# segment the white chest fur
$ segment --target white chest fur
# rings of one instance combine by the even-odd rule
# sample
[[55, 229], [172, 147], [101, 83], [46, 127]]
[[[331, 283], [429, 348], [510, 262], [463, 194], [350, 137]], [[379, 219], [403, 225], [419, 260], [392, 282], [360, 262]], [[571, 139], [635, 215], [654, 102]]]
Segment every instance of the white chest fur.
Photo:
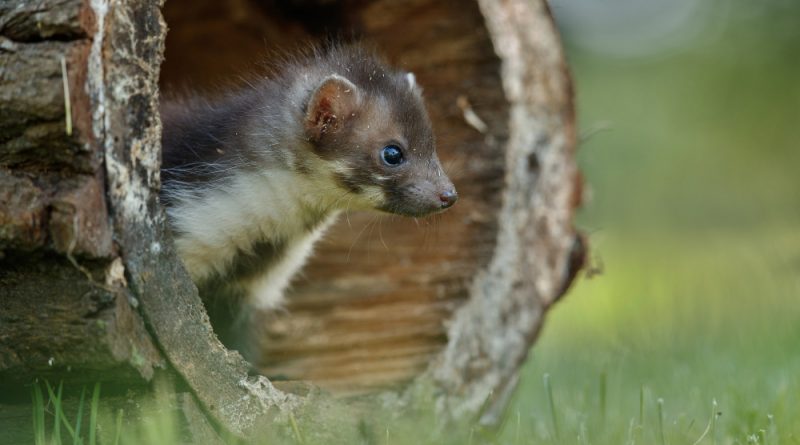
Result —
[[335, 215], [330, 215], [324, 222], [311, 231], [288, 241], [285, 251], [281, 259], [270, 268], [262, 275], [252, 280], [246, 284], [249, 298], [249, 304], [261, 309], [275, 308], [281, 304], [285, 290], [298, 270], [303, 266], [313, 250], [313, 246], [322, 236], [335, 219]]
[[270, 242], [283, 246], [281, 255], [258, 275], [236, 284], [245, 291], [248, 304], [261, 308], [275, 307], [281, 303], [282, 297], [291, 279], [309, 256], [315, 243], [335, 219], [334, 196], [325, 196], [324, 191], [331, 188], [291, 172], [277, 170], [255, 173], [240, 173], [228, 184], [190, 196], [173, 196], [176, 203], [168, 212], [177, 234], [176, 247], [194, 281], [198, 284], [216, 276], [225, 276], [237, 255], [252, 253], [256, 242]]

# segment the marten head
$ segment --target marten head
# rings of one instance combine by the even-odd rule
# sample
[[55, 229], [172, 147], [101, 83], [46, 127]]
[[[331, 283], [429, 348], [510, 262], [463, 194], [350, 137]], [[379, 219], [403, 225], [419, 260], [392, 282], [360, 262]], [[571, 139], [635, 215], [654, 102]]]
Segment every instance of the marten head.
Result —
[[303, 127], [312, 150], [325, 164], [335, 186], [350, 195], [348, 202], [362, 208], [366, 207], [407, 216], [423, 216], [445, 210], [456, 202], [457, 194], [453, 184], [443, 170], [437, 155], [435, 141], [430, 120], [425, 109], [420, 88], [416, 84], [413, 74], [393, 71], [371, 58], [360, 53], [360, 57], [354, 57], [352, 70], [346, 63], [336, 66], [338, 72], [327, 75], [314, 85], [305, 105]]

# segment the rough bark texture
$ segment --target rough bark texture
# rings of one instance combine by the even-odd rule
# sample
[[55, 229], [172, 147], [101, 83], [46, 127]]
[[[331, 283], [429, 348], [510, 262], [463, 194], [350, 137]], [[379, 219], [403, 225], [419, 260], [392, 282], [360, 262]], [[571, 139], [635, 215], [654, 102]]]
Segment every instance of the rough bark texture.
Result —
[[99, 49], [90, 60], [90, 93], [97, 105], [94, 110], [95, 134], [104, 151], [107, 180], [107, 193], [111, 206], [116, 238], [120, 244], [130, 288], [140, 300], [143, 315], [167, 360], [195, 393], [203, 407], [213, 418], [236, 434], [242, 434], [258, 425], [256, 421], [277, 405], [286, 410], [293, 408], [292, 397], [275, 390], [265, 378], [248, 376], [249, 365], [236, 353], [225, 350], [212, 331], [196, 290], [175, 254], [165, 232], [164, 214], [158, 203], [160, 131], [157, 109], [158, 97], [157, 83], [165, 30], [158, 4], [143, 0], [107, 3], [95, 0], [92, 4], [99, 31], [94, 36], [94, 45]]
[[566, 291], [583, 261], [585, 245], [582, 239], [574, 230], [572, 224], [573, 213], [580, 201], [581, 181], [573, 156], [576, 145], [573, 91], [558, 36], [546, 3], [526, 0], [479, 0], [479, 4], [499, 57], [503, 62], [501, 73], [505, 95], [510, 107], [509, 136], [505, 151], [505, 182], [502, 207], [497, 215], [499, 230], [491, 261], [472, 283], [469, 301], [459, 309], [450, 323], [447, 347], [429, 370], [429, 374], [445, 392], [440, 401], [456, 414], [475, 412], [491, 397], [495, 398], [484, 413], [484, 421], [495, 421], [517, 382], [517, 373], [543, 322], [544, 313], [550, 305]]
[[[571, 85], [558, 38], [544, 0], [448, 0], [294, 1], [168, 2], [165, 11], [170, 28], [161, 86], [187, 85], [202, 89], [234, 79], [260, 62], [270, 62], [270, 49], [287, 49], [337, 31], [372, 42], [395, 63], [414, 72], [423, 88], [439, 140], [440, 154], [463, 199], [437, 221], [417, 221], [352, 213], [335, 227], [296, 286], [285, 313], [263, 315], [263, 356], [255, 365], [266, 375], [292, 381], [276, 383], [252, 374], [250, 365], [216, 340], [195, 289], [175, 255], [157, 199], [159, 158], [158, 82], [166, 29], [157, 3], [144, 0], [47, 0], [0, 4], [0, 332], [0, 387], [40, 377], [74, 375], [76, 380], [123, 379], [126, 384], [143, 384], [165, 364], [186, 383], [207, 415], [233, 434], [245, 435], [275, 421], [306, 413], [324, 423], [323, 413], [343, 406], [301, 382], [306, 380], [339, 394], [387, 392], [402, 400], [403, 388], [434, 385], [440, 411], [455, 416], [482, 414], [486, 423], [496, 420], [514, 386], [518, 369], [536, 336], [547, 308], [565, 291], [582, 262], [584, 245], [570, 222], [582, 188], [574, 162], [575, 135]], [[357, 417], [348, 425], [332, 425], [328, 431], [359, 428]], [[65, 101], [70, 105], [72, 134], [66, 134]], [[198, 416], [196, 407], [185, 405], [187, 423]], [[62, 56], [70, 94], [64, 98]]]
[[[95, 25], [88, 5], [80, 1], [58, 1], [50, 2], [4, 2], [0, 9], [0, 387], [12, 388], [36, 375], [78, 380], [110, 380], [136, 382], [152, 377], [154, 367], [165, 366], [138, 313], [130, 306], [136, 302], [124, 285], [124, 276], [106, 199], [102, 148], [94, 134], [93, 115], [98, 105], [86, 92], [91, 83], [89, 63], [94, 51], [90, 37]], [[71, 134], [67, 134], [66, 103], [70, 105]], [[69, 86], [70, 96], [64, 96], [64, 81]]]

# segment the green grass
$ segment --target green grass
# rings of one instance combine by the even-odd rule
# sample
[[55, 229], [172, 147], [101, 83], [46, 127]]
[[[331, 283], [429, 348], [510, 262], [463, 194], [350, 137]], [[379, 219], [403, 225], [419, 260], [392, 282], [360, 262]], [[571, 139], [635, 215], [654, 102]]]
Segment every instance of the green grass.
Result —
[[[32, 384], [32, 436], [34, 445], [97, 445], [177, 444], [184, 442], [185, 437], [178, 431], [181, 421], [177, 414], [174, 401], [169, 398], [175, 389], [162, 384], [156, 385], [155, 397], [136, 401], [137, 416], [126, 416], [124, 409], [117, 409], [114, 413], [110, 407], [101, 405], [101, 384], [94, 384], [90, 401], [86, 402], [86, 388], [81, 389], [77, 407], [69, 410], [64, 408], [65, 396], [63, 383], [55, 387], [47, 381]], [[88, 407], [89, 413], [88, 419], [83, 415]], [[5, 443], [1, 434], [0, 443]], [[74, 411], [74, 416], [69, 415]]]
[[[605, 240], [595, 247], [602, 253], [607, 268], [602, 276], [583, 282], [554, 309], [526, 367], [510, 413], [519, 413], [521, 427], [505, 425], [502, 438], [505, 443], [575, 443], [706, 444], [800, 443], [800, 356], [796, 353], [800, 340], [800, 304], [791, 304], [800, 298], [800, 277], [796, 272], [800, 233], [789, 229], [752, 239], [742, 236], [707, 236], [692, 240]], [[526, 441], [511, 441], [519, 427]], [[542, 385], [542, 377], [550, 375], [548, 383]], [[559, 432], [553, 425], [557, 417]]]
[[[88, 423], [88, 429], [83, 435], [82, 430], [84, 421], [83, 416], [85, 404], [85, 387], [81, 391], [75, 418], [70, 420], [63, 407], [63, 384], [59, 384], [56, 390], [49, 382], [45, 381], [44, 384], [37, 382], [32, 385], [32, 415], [33, 423], [32, 428], [34, 443], [38, 445], [58, 445], [69, 443], [76, 445], [88, 444], [93, 445], [97, 444], [97, 418], [99, 410], [100, 394], [100, 383], [94, 386], [91, 402], [89, 403], [90, 417]], [[48, 418], [52, 418], [52, 426], [48, 429], [47, 422]], [[64, 429], [68, 440], [64, 443]], [[43, 385], [46, 391], [46, 399], [42, 389]]]

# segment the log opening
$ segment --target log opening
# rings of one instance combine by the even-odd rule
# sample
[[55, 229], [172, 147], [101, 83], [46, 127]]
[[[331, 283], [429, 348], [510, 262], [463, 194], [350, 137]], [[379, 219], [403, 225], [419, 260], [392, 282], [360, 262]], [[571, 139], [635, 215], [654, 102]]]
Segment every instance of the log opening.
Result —
[[[295, 280], [285, 312], [261, 314], [256, 335], [263, 340], [256, 363], [260, 370], [274, 379], [307, 380], [338, 393], [362, 392], [397, 386], [422, 373], [447, 342], [446, 322], [469, 295], [469, 290], [477, 272], [487, 266], [496, 245], [496, 224], [504, 178], [504, 145], [508, 138], [508, 105], [501, 85], [500, 66], [477, 4], [451, 1], [380, 1], [319, 5], [314, 2], [298, 2], [288, 7], [266, 2], [244, 1], [228, 2], [194, 1], [189, 12], [184, 1], [172, 0], [165, 5], [165, 19], [170, 28], [161, 80], [165, 90], [185, 87], [212, 91], [222, 84], [238, 84], [243, 73], [256, 71], [259, 64], [275, 63], [270, 57], [328, 35], [347, 35], [373, 45], [396, 66], [414, 72], [422, 88], [434, 124], [439, 154], [461, 196], [458, 205], [443, 215], [421, 220], [354, 212], [342, 217], [321, 243], [302, 276]], [[486, 126], [477, 128], [465, 118], [465, 107]]]

